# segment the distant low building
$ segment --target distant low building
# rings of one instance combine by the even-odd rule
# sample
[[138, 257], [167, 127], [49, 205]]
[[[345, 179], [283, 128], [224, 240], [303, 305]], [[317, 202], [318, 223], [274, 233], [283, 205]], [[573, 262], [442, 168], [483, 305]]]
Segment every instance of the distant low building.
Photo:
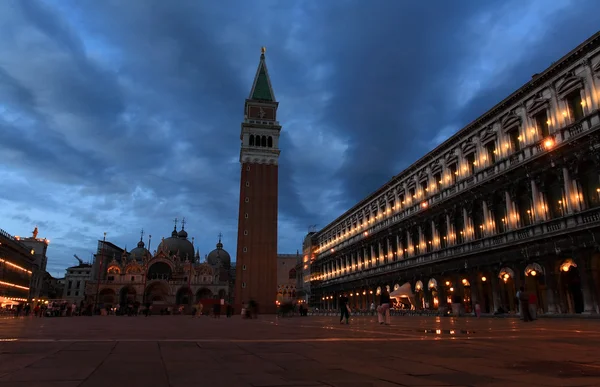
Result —
[[67, 268], [64, 280], [64, 289], [62, 298], [77, 305], [84, 300], [86, 295], [85, 288], [88, 281], [92, 280], [92, 264], [84, 262], [80, 260], [78, 265]]
[[295, 302], [297, 294], [296, 289], [297, 282], [296, 275], [297, 277], [296, 263], [300, 256], [298, 252], [295, 254], [278, 254], [277, 267], [277, 299], [280, 303]]

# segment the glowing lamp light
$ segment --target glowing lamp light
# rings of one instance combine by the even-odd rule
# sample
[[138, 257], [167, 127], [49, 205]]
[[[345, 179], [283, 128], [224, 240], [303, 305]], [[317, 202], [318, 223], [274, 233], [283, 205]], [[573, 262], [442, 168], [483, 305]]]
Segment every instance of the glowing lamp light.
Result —
[[467, 280], [466, 279], [462, 279], [462, 283], [465, 284], [467, 283]]
[[568, 265], [563, 265], [561, 268], [563, 272], [568, 272], [570, 270], [570, 266]]
[[533, 269], [530, 273], [531, 276], [536, 276], [537, 274], [538, 273], [534, 270]]
[[562, 114], [563, 117], [567, 117], [567, 112], [565, 111], [563, 111]]
[[452, 292], [454, 291], [454, 288], [452, 287], [450, 287], [449, 291]]
[[547, 149], [551, 149], [554, 145], [554, 141], [550, 138], [549, 138], [544, 141], [544, 147]]
[[446, 286], [449, 286], [451, 284], [449, 283], [451, 282], [447, 281], [445, 282]]
[[428, 203], [425, 202], [421, 203], [421, 205], [424, 209], [425, 208], [427, 207], [427, 204]]
[[481, 280], [482, 282], [486, 282], [487, 280], [488, 279], [484, 276], [480, 278], [482, 279]]

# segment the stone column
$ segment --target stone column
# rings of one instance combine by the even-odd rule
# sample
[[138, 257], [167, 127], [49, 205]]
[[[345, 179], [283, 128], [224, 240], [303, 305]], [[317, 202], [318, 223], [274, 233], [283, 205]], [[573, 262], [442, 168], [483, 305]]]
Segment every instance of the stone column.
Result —
[[403, 259], [404, 255], [403, 248], [401, 241], [400, 234], [402, 232], [400, 229], [399, 234], [396, 235], [396, 241], [397, 251], [396, 249], [397, 259], [399, 260]]
[[[455, 244], [456, 232], [450, 220], [450, 216], [447, 212], [445, 215], [447, 234], [447, 246], [451, 246]], [[454, 235], [454, 238], [451, 237], [451, 235]]]
[[588, 264], [587, 260], [587, 256], [582, 252], [577, 255], [575, 259], [578, 266], [579, 275], [581, 280], [581, 289], [583, 296], [584, 306], [584, 310], [583, 314], [590, 314], [595, 313], [595, 301], [594, 292], [592, 288], [588, 274], [591, 270]]
[[[412, 239], [409, 230], [406, 230], [406, 234], [408, 243], [407, 252], [407, 257], [412, 257], [414, 254], [414, 246], [412, 246]], [[413, 251], [411, 253], [411, 246], [413, 247]]]
[[[471, 223], [469, 214], [466, 208], [463, 208], [462, 210], [464, 226], [463, 230], [457, 230], [460, 231], [458, 232], [463, 231], [463, 236], [464, 242], [467, 242], [473, 240], [472, 235], [469, 231]], [[472, 207], [469, 208], [472, 209]]]
[[[387, 245], [387, 249], [385, 258], [385, 262], [387, 263], [393, 261], [394, 256], [393, 255], [392, 247], [389, 236], [387, 239], [386, 237]], [[391, 257], [390, 255], [391, 253]]]
[[505, 200], [506, 208], [505, 223], [505, 228], [507, 231], [514, 228], [513, 223], [514, 219], [512, 215], [513, 213], [513, 205], [511, 196], [509, 192], [505, 190]]
[[375, 265], [377, 261], [375, 256], [374, 247], [374, 246], [371, 242], [370, 247], [370, 261], [371, 259], [370, 267], [375, 266]]
[[563, 211], [567, 214], [573, 214], [573, 207], [571, 202], [572, 184], [572, 180], [570, 179], [570, 175], [569, 171], [567, 167], [562, 168], [563, 173], [563, 177], [565, 197], [563, 201], [563, 206], [564, 210]]

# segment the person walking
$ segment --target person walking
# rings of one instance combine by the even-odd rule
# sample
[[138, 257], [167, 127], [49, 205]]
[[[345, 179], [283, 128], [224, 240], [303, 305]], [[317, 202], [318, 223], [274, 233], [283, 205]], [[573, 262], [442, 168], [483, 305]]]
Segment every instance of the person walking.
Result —
[[343, 320], [345, 316], [346, 322], [346, 324], [349, 324], [349, 314], [348, 297], [344, 293], [341, 298], [340, 296], [339, 302], [340, 312], [340, 324], [343, 324]]
[[535, 293], [531, 292], [529, 295], [528, 300], [529, 310], [530, 316], [532, 320], [536, 320], [537, 318], [537, 297]]
[[194, 317], [200, 317], [202, 316], [203, 304], [199, 301], [196, 308], [196, 312]]
[[390, 319], [391, 321], [390, 312], [390, 301], [391, 303], [390, 295], [387, 289], [383, 289], [380, 296], [380, 305], [377, 309], [378, 315], [378, 322], [383, 325], [383, 324], [390, 325]]
[[521, 317], [522, 317], [524, 322], [528, 322], [533, 320], [532, 319], [529, 310], [529, 297], [527, 293], [525, 291], [523, 286], [521, 286], [519, 292], [518, 291], [519, 304], [521, 313]]
[[375, 305], [373, 301], [370, 306], [370, 310], [371, 316], [374, 316], [376, 310]]

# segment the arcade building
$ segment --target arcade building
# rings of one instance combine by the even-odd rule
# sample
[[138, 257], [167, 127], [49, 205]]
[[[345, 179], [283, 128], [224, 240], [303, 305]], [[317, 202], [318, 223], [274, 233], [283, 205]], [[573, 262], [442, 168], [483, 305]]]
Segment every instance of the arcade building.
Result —
[[0, 228], [0, 307], [13, 306], [26, 303], [30, 300], [30, 289], [32, 281], [35, 261], [34, 254], [35, 252], [19, 241], [18, 237], [13, 236]]
[[516, 312], [515, 295], [520, 286], [537, 297], [538, 312], [552, 314], [599, 314], [600, 307], [600, 33], [596, 33], [498, 104], [410, 166], [320, 231], [310, 234], [304, 244], [301, 276], [309, 285], [311, 306], [335, 310], [340, 294], [347, 293], [353, 308], [367, 309], [383, 288], [395, 289], [408, 283], [414, 295], [414, 309], [437, 309], [459, 301], [469, 313], [478, 302], [483, 313]]
[[[143, 231], [136, 248], [129, 251], [121, 249], [105, 240], [99, 241], [97, 253], [95, 257], [93, 280], [87, 282], [85, 287], [86, 303], [91, 304], [97, 303], [107, 309], [120, 305], [152, 303], [157, 308], [177, 307], [181, 306], [190, 307], [201, 300], [204, 305], [218, 302], [222, 299], [227, 303], [232, 302], [230, 295], [233, 284], [230, 253], [224, 250], [220, 235], [215, 249], [205, 256], [205, 260], [201, 262], [199, 251], [194, 249], [193, 238], [189, 241], [188, 234], [184, 228], [186, 222], [182, 222], [181, 230], [177, 231], [177, 224], [168, 238], [163, 238], [155, 251], [151, 254], [143, 240]], [[150, 237], [147, 245], [151, 244]]]

